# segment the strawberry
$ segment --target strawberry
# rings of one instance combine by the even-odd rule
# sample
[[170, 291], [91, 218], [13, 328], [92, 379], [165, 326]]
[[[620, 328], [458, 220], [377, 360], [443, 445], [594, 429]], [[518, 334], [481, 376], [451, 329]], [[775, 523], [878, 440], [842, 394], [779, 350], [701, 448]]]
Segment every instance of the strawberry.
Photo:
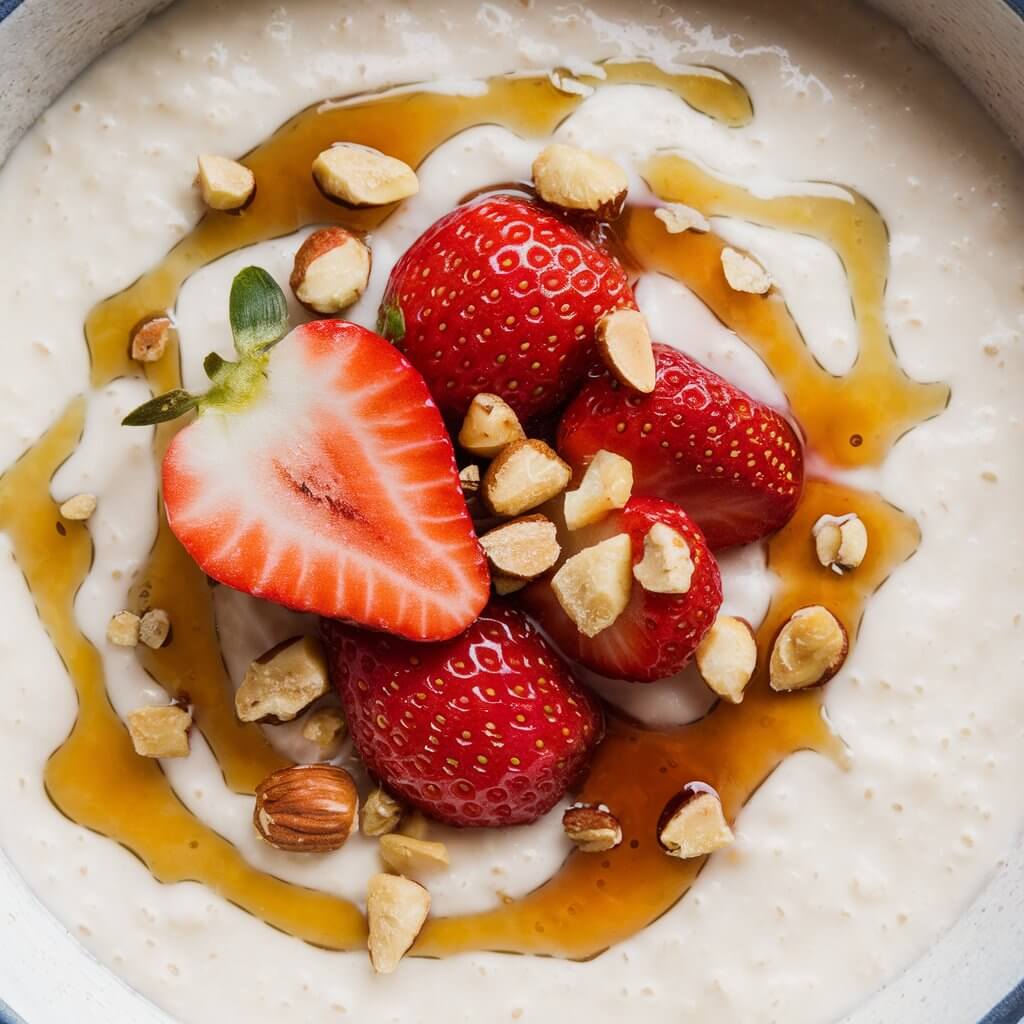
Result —
[[474, 396], [483, 390], [501, 396], [524, 421], [557, 407], [573, 390], [593, 359], [597, 321], [611, 308], [635, 305], [626, 274], [617, 261], [551, 212], [527, 200], [509, 195], [492, 195], [455, 209], [428, 229], [401, 258], [392, 271], [381, 306], [379, 330], [400, 348], [426, 379], [443, 414], [452, 423], [462, 418]]
[[755, 400], [685, 354], [664, 344], [655, 344], [656, 386], [650, 395], [640, 395], [623, 388], [605, 370], [593, 369], [579, 394], [567, 407], [558, 429], [558, 451], [573, 467], [579, 467], [602, 447], [628, 458], [634, 467], [634, 492], [659, 496], [682, 505], [702, 530], [711, 548], [718, 549], [757, 540], [781, 528], [794, 514], [802, 489], [804, 466], [802, 444], [793, 427], [779, 412]]
[[641, 683], [651, 682], [675, 675], [689, 663], [705, 633], [714, 622], [722, 601], [721, 572], [698, 527], [679, 506], [659, 498], [635, 496], [621, 510], [611, 513], [598, 523], [575, 531], [558, 530], [564, 558], [621, 533], [630, 536], [633, 567], [644, 559], [646, 535], [659, 522], [680, 534], [685, 540], [694, 569], [686, 593], [657, 593], [646, 590], [636, 578], [632, 579], [629, 603], [614, 623], [591, 638], [583, 635], [561, 607], [547, 577], [530, 584], [519, 596], [523, 605], [566, 656], [604, 676]]
[[201, 397], [179, 390], [152, 400], [125, 419], [128, 424], [155, 423], [197, 408], [200, 416], [177, 433], [166, 452], [161, 473], [168, 526], [206, 574], [234, 588], [297, 609], [350, 620], [419, 640], [445, 639], [465, 629], [486, 602], [488, 576], [459, 484], [452, 445], [422, 378], [390, 344], [366, 329], [337, 319], [306, 323], [278, 341], [286, 328], [284, 297], [273, 281], [256, 267], [239, 274], [232, 288], [231, 318], [240, 360], [206, 359], [213, 387]]
[[331, 677], [340, 694], [356, 748], [370, 771], [397, 796], [442, 822], [463, 827], [491, 827], [530, 823], [549, 811], [576, 782], [602, 734], [603, 718], [599, 703], [575, 681], [569, 669], [518, 610], [494, 600], [467, 631], [446, 643], [422, 645], [325, 621], [322, 626]]

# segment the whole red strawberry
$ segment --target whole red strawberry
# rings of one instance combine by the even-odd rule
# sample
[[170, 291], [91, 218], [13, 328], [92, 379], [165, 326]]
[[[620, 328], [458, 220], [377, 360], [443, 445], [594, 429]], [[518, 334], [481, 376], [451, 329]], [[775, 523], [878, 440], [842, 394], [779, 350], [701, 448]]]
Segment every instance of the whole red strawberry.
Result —
[[462, 418], [474, 396], [483, 390], [503, 397], [523, 421], [557, 407], [573, 391], [593, 359], [596, 322], [611, 308], [635, 305], [626, 275], [619, 263], [554, 214], [530, 201], [509, 195], [493, 195], [455, 209], [428, 229], [410, 248], [393, 269], [382, 303], [379, 330], [401, 349], [425, 378], [442, 413], [451, 421]]
[[613, 451], [633, 463], [634, 492], [659, 496], [680, 504], [700, 527], [713, 550], [749, 542], [777, 531], [793, 516], [801, 494], [804, 470], [803, 447], [793, 427], [778, 411], [755, 400], [682, 352], [664, 344], [655, 344], [656, 386], [650, 395], [639, 395], [622, 387], [604, 370], [593, 368], [579, 394], [566, 409], [558, 430], [558, 452], [576, 468], [601, 449]]
[[636, 577], [632, 581], [629, 603], [613, 624], [590, 638], [582, 634], [563, 610], [552, 589], [549, 578], [539, 579], [521, 593], [522, 604], [534, 617], [566, 656], [605, 676], [635, 682], [651, 682], [675, 675], [689, 663], [705, 633], [712, 625], [722, 603], [722, 588], [719, 568], [696, 524], [680, 507], [663, 499], [639, 496], [631, 498], [623, 509], [613, 512], [597, 524], [574, 531], [558, 531], [566, 557], [618, 534], [627, 534], [631, 543], [633, 569], [645, 558], [645, 539], [656, 524], [663, 524], [684, 538], [693, 570], [685, 593], [663, 593], [646, 589]]
[[423, 645], [325, 620], [322, 628], [331, 676], [340, 694], [356, 748], [370, 771], [393, 793], [440, 821], [456, 826], [489, 827], [530, 823], [550, 810], [578, 778], [602, 733], [603, 719], [599, 703], [575, 681], [566, 665], [519, 611], [494, 600], [464, 634], [444, 643]]

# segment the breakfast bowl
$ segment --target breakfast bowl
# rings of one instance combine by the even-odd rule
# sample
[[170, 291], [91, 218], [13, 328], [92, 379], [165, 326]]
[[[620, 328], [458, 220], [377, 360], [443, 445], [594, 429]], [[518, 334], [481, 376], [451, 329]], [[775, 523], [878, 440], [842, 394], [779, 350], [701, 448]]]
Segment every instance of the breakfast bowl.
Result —
[[1024, 1018], [1024, 863], [1018, 623], [1024, 551], [1015, 522], [1024, 275], [1018, 251], [1024, 216], [1024, 7], [1018, 0], [623, 4], [622, 0], [378, 5], [0, 1], [0, 251], [6, 258], [7, 363], [0, 387], [0, 607], [4, 611], [0, 850], [0, 1021], [410, 1020], [691, 1019], [1012, 1024]]

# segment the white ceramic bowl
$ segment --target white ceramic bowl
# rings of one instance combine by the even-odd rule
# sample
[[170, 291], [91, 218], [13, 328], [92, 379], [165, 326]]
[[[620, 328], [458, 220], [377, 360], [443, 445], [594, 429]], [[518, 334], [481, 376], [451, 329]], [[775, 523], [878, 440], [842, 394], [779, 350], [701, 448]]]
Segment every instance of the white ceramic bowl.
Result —
[[[1024, 1014], [1024, 845], [1019, 845], [957, 925], [917, 963], [847, 1019], [847, 1024], [972, 1024], [1019, 1024]], [[0, 854], [0, 904], [4, 909], [4, 924], [0, 934], [0, 997], [0, 1024], [68, 1022], [87, 1024], [168, 1022], [168, 1017], [93, 960], [32, 894]], [[145, 18], [167, 5], [169, 0], [0, 0], [0, 164], [21, 134], [85, 66], [132, 31]], [[874, 4], [906, 26], [916, 39], [939, 54], [989, 109], [1017, 145], [1024, 149], [1024, 0], [873, 0]]]

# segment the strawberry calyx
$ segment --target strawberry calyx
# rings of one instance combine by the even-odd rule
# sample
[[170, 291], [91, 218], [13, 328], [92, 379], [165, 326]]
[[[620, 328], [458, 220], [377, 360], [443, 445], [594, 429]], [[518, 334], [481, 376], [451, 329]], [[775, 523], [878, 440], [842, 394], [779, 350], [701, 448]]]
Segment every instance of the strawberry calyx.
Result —
[[399, 306], [391, 303], [386, 303], [380, 307], [377, 324], [377, 333], [393, 344], [399, 343], [404, 339], [406, 332], [405, 318]]
[[266, 370], [270, 350], [286, 333], [288, 326], [287, 304], [284, 294], [270, 275], [262, 268], [251, 266], [239, 272], [233, 280], [229, 298], [229, 319], [238, 360], [226, 360], [216, 352], [208, 353], [203, 365], [212, 385], [205, 393], [195, 394], [183, 389], [174, 389], [147, 401], [126, 416], [121, 423], [128, 426], [151, 425], [175, 419], [192, 410], [203, 411], [209, 407], [225, 411], [240, 411], [260, 395], [266, 380]]

